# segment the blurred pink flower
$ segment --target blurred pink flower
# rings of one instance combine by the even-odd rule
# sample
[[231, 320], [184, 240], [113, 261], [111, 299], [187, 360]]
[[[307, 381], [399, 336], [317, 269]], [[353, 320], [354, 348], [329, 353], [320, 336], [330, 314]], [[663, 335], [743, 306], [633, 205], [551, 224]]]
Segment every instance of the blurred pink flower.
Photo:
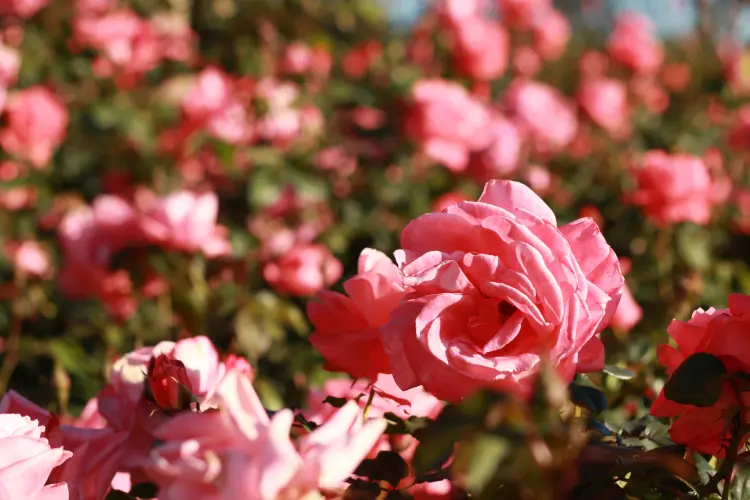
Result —
[[506, 177], [517, 169], [521, 158], [523, 143], [522, 135], [517, 126], [511, 121], [498, 112], [493, 112], [490, 126], [491, 142], [487, 148], [471, 156], [470, 174], [480, 182], [485, 182], [493, 178]]
[[322, 150], [316, 154], [313, 161], [315, 166], [321, 170], [334, 172], [342, 176], [348, 176], [353, 174], [357, 167], [357, 158], [347, 152], [343, 146], [333, 146]]
[[307, 314], [315, 329], [310, 338], [312, 345], [322, 354], [326, 361], [325, 367], [330, 371], [343, 371], [354, 377], [375, 380], [379, 373], [390, 373], [390, 367], [381, 343], [379, 327], [384, 324], [407, 291], [400, 283], [398, 269], [389, 258], [377, 250], [365, 249], [360, 255], [358, 263], [358, 274], [346, 281], [343, 286], [346, 294], [324, 290], [317, 292], [316, 300], [308, 303]]
[[542, 61], [538, 53], [532, 48], [528, 46], [521, 46], [516, 49], [513, 58], [513, 69], [516, 76], [529, 78], [532, 77], [540, 71], [542, 66]]
[[265, 113], [257, 120], [257, 130], [260, 137], [268, 141], [281, 146], [285, 145], [294, 139], [300, 134], [302, 125], [300, 113], [295, 105], [300, 93], [299, 88], [292, 82], [283, 82], [269, 77], [261, 80], [256, 87], [256, 96], [266, 107]]
[[53, 469], [68, 460], [72, 454], [59, 447], [52, 449], [47, 439], [41, 437], [45, 430], [38, 422], [20, 414], [2, 413], [0, 417], [0, 494], [6, 499], [51, 500], [69, 500], [68, 487], [65, 483], [45, 485]]
[[146, 209], [140, 221], [143, 231], [153, 244], [184, 252], [202, 252], [210, 258], [229, 254], [232, 248], [227, 238], [227, 229], [217, 224], [218, 208], [218, 198], [215, 193], [195, 193], [187, 191], [179, 191], [155, 200]]
[[607, 48], [611, 57], [635, 72], [641, 74], [654, 74], [658, 72], [664, 60], [664, 50], [661, 43], [654, 33], [653, 24], [649, 18], [642, 14], [633, 12], [620, 13], [616, 19], [614, 30], [610, 36]]
[[62, 255], [62, 263], [59, 273], [58, 285], [62, 293], [72, 299], [98, 298], [112, 314], [119, 318], [126, 318], [134, 313], [137, 305], [132, 296], [132, 284], [126, 271], [112, 271], [109, 267], [111, 257], [117, 252], [129, 246], [143, 244], [146, 240], [140, 225], [138, 214], [128, 202], [119, 197], [104, 195], [95, 199], [92, 205], [71, 210], [62, 217], [57, 228], [57, 234]]
[[34, 16], [37, 12], [48, 4], [50, 0], [3, 0], [0, 4], [0, 15], [11, 15], [20, 17], [25, 19]]
[[250, 116], [244, 105], [240, 102], [234, 88], [234, 84], [228, 75], [214, 67], [207, 67], [197, 75], [191, 88], [182, 98], [180, 102], [182, 110], [186, 117], [191, 128], [198, 128], [205, 127], [208, 133], [218, 139], [233, 144], [241, 144], [250, 140], [254, 134]]
[[424, 153], [433, 160], [441, 163], [455, 173], [467, 169], [471, 152], [479, 151], [488, 146], [491, 140], [489, 129], [491, 117], [489, 111], [478, 101], [471, 97], [465, 89], [456, 83], [438, 79], [417, 81], [412, 89], [412, 107], [406, 122], [407, 133], [417, 142]]
[[579, 70], [583, 78], [595, 78], [605, 76], [609, 65], [609, 59], [605, 53], [595, 50], [590, 49], [582, 54], [578, 61]]
[[299, 244], [275, 260], [265, 264], [263, 271], [263, 277], [273, 289], [280, 293], [296, 296], [310, 296], [332, 285], [341, 277], [343, 270], [341, 262], [325, 246], [316, 244]]
[[621, 138], [628, 134], [631, 128], [627, 86], [619, 80], [603, 77], [598, 78], [587, 78], [582, 81], [578, 90], [578, 102], [594, 123], [606, 130], [613, 138]]
[[453, 27], [454, 45], [453, 54], [454, 64], [460, 73], [470, 78], [478, 80], [493, 80], [502, 76], [506, 71], [509, 59], [510, 43], [508, 35], [502, 25], [497, 22], [478, 17], [473, 17], [462, 20]]
[[[621, 300], [611, 321], [611, 327], [616, 330], [624, 332], [630, 331], [642, 318], [643, 312], [641, 308], [633, 296], [627, 284], [627, 280], [623, 288]], [[630, 269], [630, 263], [629, 259], [620, 258], [620, 266], [624, 274], [627, 275]]]
[[713, 190], [711, 176], [703, 158], [684, 154], [670, 154], [660, 150], [647, 151], [634, 166], [632, 172], [638, 187], [626, 198], [631, 202], [643, 208], [649, 218], [658, 226], [664, 226], [686, 221], [701, 225], [708, 224], [713, 206]]
[[750, 151], [750, 105], [744, 105], [738, 109], [734, 118], [727, 132], [727, 143], [734, 151]]
[[[21, 55], [17, 48], [4, 44], [0, 41], [0, 87], [7, 87], [15, 84], [21, 64]], [[3, 108], [0, 104], [0, 110]]]
[[578, 127], [578, 121], [572, 105], [559, 91], [549, 85], [534, 81], [517, 79], [509, 88], [505, 96], [505, 102], [509, 109], [510, 115], [527, 135], [537, 151], [543, 154], [562, 150], [574, 140]]
[[544, 16], [548, 11], [552, 9], [552, 0], [497, 0], [500, 12], [508, 24], [514, 28], [525, 29], [529, 28], [533, 24], [534, 20]]
[[28, 161], [38, 168], [42, 168], [48, 165], [56, 148], [64, 141], [68, 124], [68, 111], [60, 99], [47, 89], [36, 85], [13, 94], [8, 99], [6, 112], [7, 116], [6, 127], [0, 130], [0, 144], [6, 151], [19, 159]]
[[6, 249], [16, 269], [25, 275], [39, 278], [48, 277], [52, 274], [53, 269], [49, 254], [45, 248], [35, 241], [25, 241], [20, 243], [13, 242], [7, 245]]
[[101, 57], [94, 62], [94, 69], [97, 76], [108, 77], [120, 73], [130, 76], [138, 76], [155, 68], [163, 57], [160, 49], [159, 36], [155, 29], [149, 22], [130, 10], [122, 10], [108, 13], [100, 17], [82, 16], [76, 18], [73, 24], [74, 42], [78, 45], [95, 49], [101, 52]]
[[559, 58], [564, 52], [571, 37], [571, 27], [569, 22], [565, 16], [560, 12], [554, 9], [548, 9], [534, 19], [532, 24], [533, 46], [536, 52], [542, 59], [549, 60], [554, 60]]
[[303, 42], [298, 41], [292, 43], [285, 47], [282, 56], [280, 63], [281, 70], [287, 74], [294, 75], [304, 75], [310, 70], [313, 56], [311, 48]]

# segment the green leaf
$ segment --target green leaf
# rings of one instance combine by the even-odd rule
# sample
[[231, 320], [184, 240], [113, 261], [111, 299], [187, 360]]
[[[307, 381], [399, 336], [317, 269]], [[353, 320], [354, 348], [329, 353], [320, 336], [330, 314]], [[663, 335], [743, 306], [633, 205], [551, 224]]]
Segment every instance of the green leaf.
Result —
[[137, 498], [146, 499], [156, 498], [158, 494], [158, 487], [151, 483], [145, 482], [133, 485], [130, 491], [130, 495]]
[[607, 408], [607, 402], [605, 394], [600, 390], [594, 387], [581, 385], [576, 383], [571, 383], [569, 387], [570, 394], [572, 402], [595, 413], [599, 413]]
[[465, 486], [470, 493], [477, 494], [481, 493], [494, 477], [503, 459], [507, 457], [511, 450], [507, 439], [491, 434], [484, 433], [477, 436], [470, 446], [462, 447], [459, 453], [462, 457], [458, 457], [457, 461], [465, 464]]
[[611, 376], [621, 380], [629, 380], [635, 377], [635, 373], [628, 369], [615, 365], [605, 364], [603, 372]]
[[695, 353], [687, 358], [672, 374], [664, 386], [664, 394], [666, 398], [677, 403], [705, 407], [713, 406], [718, 400], [720, 396], [724, 379], [727, 370], [720, 358], [707, 353]]
[[403, 458], [397, 453], [393, 451], [380, 451], [374, 459], [367, 459], [362, 461], [355, 472], [355, 475], [365, 477], [375, 481], [385, 481], [395, 487], [405, 478], [409, 475], [409, 466]]

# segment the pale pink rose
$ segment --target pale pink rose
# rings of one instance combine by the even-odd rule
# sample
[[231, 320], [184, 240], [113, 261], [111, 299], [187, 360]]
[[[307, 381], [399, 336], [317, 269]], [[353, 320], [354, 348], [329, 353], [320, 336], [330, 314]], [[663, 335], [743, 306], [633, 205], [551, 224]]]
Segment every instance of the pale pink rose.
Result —
[[506, 71], [509, 59], [510, 43], [508, 35], [502, 25], [497, 22], [478, 17], [463, 20], [455, 25], [452, 30], [455, 44], [453, 51], [454, 64], [459, 72], [470, 78], [478, 80], [493, 80], [502, 76]]
[[391, 315], [389, 322], [381, 327], [381, 337], [396, 382], [403, 391], [420, 385], [437, 397], [456, 402], [479, 387], [489, 387], [527, 396], [544, 355], [555, 365], [563, 381], [570, 381], [576, 373], [602, 369], [604, 358], [603, 345], [597, 334], [606, 327], [617, 307], [624, 281], [616, 256], [592, 219], [580, 219], [558, 228], [553, 211], [525, 185], [510, 181], [489, 181], [477, 202], [463, 202], [449, 207], [443, 212], [423, 215], [406, 226], [401, 235], [401, 248], [396, 254], [404, 284], [414, 289]]
[[571, 27], [569, 22], [565, 16], [560, 12], [554, 9], [549, 9], [535, 19], [532, 24], [533, 46], [536, 52], [545, 60], [555, 60], [562, 56], [571, 37]]
[[189, 252], [202, 252], [209, 258], [228, 254], [231, 250], [226, 228], [217, 224], [218, 208], [218, 197], [213, 192], [199, 194], [187, 191], [180, 191], [158, 199], [146, 210], [141, 222], [144, 233], [155, 244], [180, 251]]
[[[98, 394], [98, 411], [112, 429], [128, 433], [127, 446], [123, 447], [121, 462], [123, 469], [131, 469], [138, 466], [148, 454], [153, 442], [153, 431], [165, 421], [165, 416], [155, 413], [156, 406], [145, 399], [145, 387], [151, 359], [164, 355], [183, 364], [192, 391], [202, 405], [210, 400], [224, 378], [229, 372], [226, 365], [218, 360], [218, 354], [208, 338], [200, 336], [181, 340], [177, 342], [163, 341], [152, 347], [145, 347], [129, 353], [116, 361], [110, 371], [108, 385]], [[252, 377], [251, 370], [244, 368], [240, 363], [232, 362], [233, 368], [247, 376]]]
[[49, 254], [46, 249], [37, 242], [33, 241], [27, 241], [20, 243], [12, 243], [8, 245], [7, 250], [12, 261], [16, 269], [28, 276], [41, 278], [50, 276], [53, 269]]
[[332, 285], [341, 277], [343, 270], [341, 262], [324, 245], [310, 244], [301, 244], [296, 246], [276, 260], [266, 263], [263, 269], [263, 276], [273, 289], [280, 293], [296, 296], [310, 296]]
[[55, 416], [14, 392], [10, 390], [0, 402], [0, 414], [17, 413], [43, 424], [43, 437], [54, 447], [60, 446], [70, 458], [49, 473], [48, 483], [67, 483], [65, 499], [76, 500], [85, 500], [105, 497], [118, 467], [127, 434], [106, 428], [89, 428], [70, 425], [61, 425]]
[[649, 18], [641, 14], [633, 12], [627, 12], [618, 15], [614, 29], [609, 39], [607, 48], [611, 57], [636, 73], [645, 74], [653, 74], [658, 72], [664, 60], [664, 48], [654, 32], [653, 24]]
[[42, 168], [48, 165], [56, 148], [64, 141], [68, 124], [68, 111], [60, 99], [47, 89], [36, 85], [13, 94], [8, 99], [6, 108], [7, 118], [6, 125], [0, 132], [0, 144], [6, 151], [19, 159], [28, 161], [38, 168]]
[[317, 300], [307, 303], [307, 314], [315, 329], [309, 340], [326, 360], [326, 370], [346, 372], [356, 378], [375, 380], [379, 373], [390, 373], [390, 368], [380, 340], [379, 327], [387, 321], [391, 313], [406, 293], [406, 289], [401, 285], [398, 270], [389, 258], [379, 251], [368, 248], [362, 251], [358, 263], [358, 274], [346, 281], [343, 286], [346, 294], [324, 290], [317, 293]]
[[439, 14], [444, 20], [451, 24], [457, 24], [466, 20], [477, 17], [480, 13], [480, 7], [483, 0], [443, 0], [438, 4]]
[[597, 78], [584, 79], [578, 90], [578, 102], [594, 123], [601, 127], [614, 137], [621, 137], [629, 132], [631, 127], [630, 120], [630, 107], [628, 101], [628, 90], [626, 85], [620, 80], [603, 77]]
[[338, 488], [354, 470], [380, 437], [386, 426], [384, 419], [371, 419], [363, 423], [362, 413], [355, 403], [346, 404], [324, 424], [295, 444], [289, 439], [294, 414], [285, 408], [269, 418], [248, 377], [232, 371], [221, 383], [210, 403], [220, 410], [198, 413], [181, 413], [156, 431], [160, 444], [152, 450], [148, 473], [159, 486], [159, 499], [164, 500], [182, 499], [187, 495], [204, 498], [250, 498], [262, 500], [296, 500], [324, 488]]
[[493, 112], [490, 131], [493, 139], [487, 148], [473, 155], [470, 166], [470, 173], [481, 182], [498, 177], [507, 176], [517, 169], [521, 156], [523, 144], [523, 139], [521, 133], [514, 123], [498, 112]]
[[0, 42], [0, 86], [5, 87], [15, 84], [21, 64], [21, 56], [18, 49]]
[[701, 225], [708, 224], [714, 202], [714, 193], [710, 173], [702, 158], [684, 154], [670, 154], [660, 150], [647, 151], [632, 169], [637, 185], [637, 189], [628, 196], [629, 201], [643, 208], [649, 218], [658, 226], [664, 226], [686, 221]]
[[491, 118], [488, 110], [478, 101], [471, 97], [465, 89], [456, 83], [437, 79], [418, 81], [412, 89], [413, 104], [406, 123], [407, 132], [419, 145], [424, 154], [455, 172], [459, 172], [467, 169], [470, 153], [486, 148], [491, 140], [489, 128]]
[[505, 102], [511, 112], [511, 116], [528, 136], [537, 151], [541, 153], [556, 152], [563, 149], [572, 142], [575, 137], [578, 127], [578, 121], [572, 105], [561, 93], [551, 86], [542, 83], [529, 80], [516, 80], [507, 91], [505, 98]]
[[36, 421], [18, 414], [0, 414], [0, 497], [7, 499], [52, 500], [68, 500], [69, 496], [67, 485], [63, 483], [45, 485], [53, 469], [62, 464], [71, 457], [71, 453], [60, 447], [52, 449], [47, 439], [41, 437], [45, 429]]
[[29, 18], [33, 16], [41, 9], [49, 3], [49, 0], [3, 0], [0, 4], [0, 15], [12, 15], [24, 18]]

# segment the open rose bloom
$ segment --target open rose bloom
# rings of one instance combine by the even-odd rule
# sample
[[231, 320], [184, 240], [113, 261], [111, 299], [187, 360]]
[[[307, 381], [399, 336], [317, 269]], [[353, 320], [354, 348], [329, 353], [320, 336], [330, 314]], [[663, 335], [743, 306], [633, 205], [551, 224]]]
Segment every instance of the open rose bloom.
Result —
[[616, 255], [606, 242], [592, 219], [580, 219], [559, 228], [552, 210], [526, 185], [510, 181], [489, 181], [478, 201], [457, 203], [438, 213], [425, 214], [408, 224], [401, 236], [402, 248], [396, 254], [404, 286], [412, 289], [381, 328], [382, 339], [396, 383], [404, 390], [420, 385], [439, 398], [456, 401], [480, 387], [491, 387], [527, 395], [533, 377], [545, 356], [555, 364], [562, 379], [570, 381], [575, 373], [602, 369], [604, 361], [603, 346], [597, 335], [608, 323], [617, 308], [624, 282]]

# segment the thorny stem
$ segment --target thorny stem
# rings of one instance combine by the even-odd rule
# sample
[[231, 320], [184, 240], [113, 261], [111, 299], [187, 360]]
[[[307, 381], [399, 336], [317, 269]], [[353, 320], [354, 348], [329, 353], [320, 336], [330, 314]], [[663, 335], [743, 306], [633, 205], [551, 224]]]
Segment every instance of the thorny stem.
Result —
[[366, 422], [370, 408], [372, 405], [375, 393], [374, 388], [374, 384], [373, 384], [370, 389], [367, 402], [363, 411], [363, 422]]

